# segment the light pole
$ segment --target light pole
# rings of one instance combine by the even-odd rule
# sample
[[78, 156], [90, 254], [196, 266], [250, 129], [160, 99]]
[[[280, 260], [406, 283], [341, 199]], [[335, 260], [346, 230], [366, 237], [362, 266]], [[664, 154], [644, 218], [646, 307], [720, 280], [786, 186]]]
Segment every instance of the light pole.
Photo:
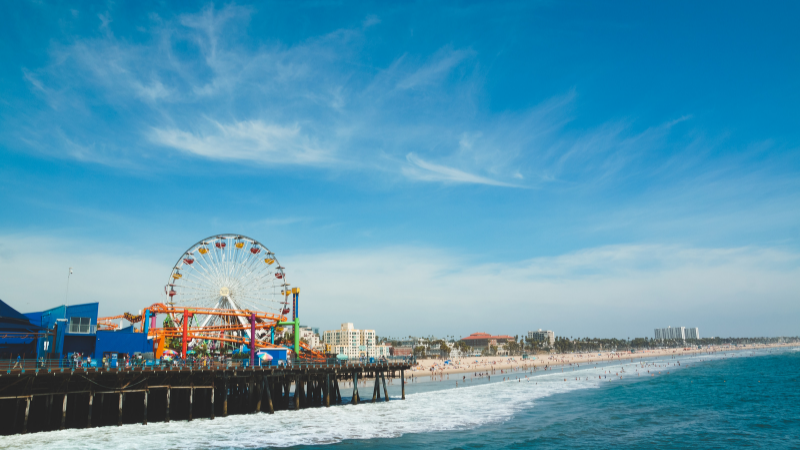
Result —
[[70, 266], [68, 273], [68, 278], [67, 285], [65, 293], [65, 314], [66, 312], [66, 307], [68, 303], [68, 291], [70, 278], [73, 273], [73, 270]]

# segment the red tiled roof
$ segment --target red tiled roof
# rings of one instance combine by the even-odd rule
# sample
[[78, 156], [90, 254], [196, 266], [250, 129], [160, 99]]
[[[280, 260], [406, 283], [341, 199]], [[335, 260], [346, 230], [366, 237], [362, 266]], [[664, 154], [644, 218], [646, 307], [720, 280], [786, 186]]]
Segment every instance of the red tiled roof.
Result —
[[467, 337], [460, 339], [462, 340], [466, 340], [489, 339], [508, 339], [512, 340], [515, 339], [511, 336], [505, 335], [501, 335], [493, 336], [487, 333], [478, 332], [480, 333], [474, 333]]
[[464, 339], [473, 338], [486, 338], [491, 337], [491, 335], [487, 333], [483, 332], [477, 332], [479, 333], [474, 333], [469, 336], [466, 338]]

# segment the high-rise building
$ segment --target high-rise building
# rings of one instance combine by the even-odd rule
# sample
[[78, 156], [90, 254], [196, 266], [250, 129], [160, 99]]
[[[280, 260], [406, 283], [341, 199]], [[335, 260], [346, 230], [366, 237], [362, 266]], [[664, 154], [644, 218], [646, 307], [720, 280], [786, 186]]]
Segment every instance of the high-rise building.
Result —
[[668, 327], [666, 328], [656, 328], [654, 331], [654, 338], [657, 340], [676, 340], [699, 339], [699, 328], [675, 327]]
[[381, 356], [375, 344], [375, 330], [359, 330], [354, 328], [353, 323], [344, 323], [339, 330], [330, 330], [324, 332], [323, 337], [326, 344], [330, 345], [333, 353], [346, 355], [348, 358], [377, 357]]
[[538, 331], [528, 331], [527, 340], [545, 343], [548, 346], [553, 346], [555, 339], [554, 332], [550, 330], [546, 330], [538, 329]]

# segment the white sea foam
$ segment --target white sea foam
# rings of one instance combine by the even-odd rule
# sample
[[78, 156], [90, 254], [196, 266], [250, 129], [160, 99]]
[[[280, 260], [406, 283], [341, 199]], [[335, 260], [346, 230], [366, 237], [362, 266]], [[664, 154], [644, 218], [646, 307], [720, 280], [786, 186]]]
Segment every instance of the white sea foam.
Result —
[[[11, 436], [0, 439], [0, 448], [21, 450], [46, 448], [115, 450], [140, 449], [195, 449], [283, 447], [297, 445], [331, 444], [345, 440], [396, 437], [404, 434], [475, 428], [479, 426], [508, 420], [519, 410], [532, 407], [537, 399], [565, 392], [597, 387], [618, 377], [600, 379], [606, 372], [625, 367], [624, 379], [635, 375], [635, 368], [641, 369], [639, 361], [623, 363], [596, 368], [587, 364], [577, 368], [556, 366], [553, 371], [539, 372], [534, 376], [517, 372], [505, 375], [496, 374], [491, 377], [499, 381], [505, 376], [514, 379], [509, 382], [474, 385], [423, 393], [408, 394], [406, 400], [308, 409], [297, 411], [279, 411], [272, 415], [264, 414], [238, 415], [212, 420], [200, 419], [190, 422], [180, 421], [88, 429], [79, 429]], [[676, 362], [666, 359], [651, 362], [664, 365]], [[678, 366], [670, 366], [668, 370], [677, 370]], [[515, 381], [517, 376], [522, 377], [522, 382]], [[689, 362], [692, 358], [682, 358]]]

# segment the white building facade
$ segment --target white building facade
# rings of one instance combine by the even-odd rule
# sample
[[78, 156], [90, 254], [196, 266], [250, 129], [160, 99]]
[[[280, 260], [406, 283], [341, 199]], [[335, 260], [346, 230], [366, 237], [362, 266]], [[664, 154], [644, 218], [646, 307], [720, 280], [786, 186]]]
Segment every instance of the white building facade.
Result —
[[699, 330], [697, 327], [692, 328], [682, 327], [668, 327], [666, 328], [656, 328], [654, 331], [654, 336], [656, 340], [673, 340], [700, 339]]
[[309, 346], [312, 350], [317, 350], [321, 348], [320, 337], [315, 329], [306, 326], [302, 326], [299, 328], [300, 332], [300, 338], [305, 340], [305, 341]]
[[391, 355], [391, 351], [392, 347], [389, 345], [385, 343], [378, 345], [375, 346], [375, 357], [379, 358], [392, 356]]
[[324, 332], [323, 337], [324, 342], [331, 346], [331, 350], [338, 355], [340, 354], [345, 355], [350, 359], [356, 359], [364, 357], [378, 357], [383, 356], [377, 353], [385, 351], [388, 357], [388, 347], [382, 346], [384, 350], [379, 350], [375, 344], [375, 330], [361, 330], [355, 329], [352, 323], [344, 323], [339, 330], [329, 330]]
[[550, 330], [546, 330], [538, 329], [538, 331], [528, 331], [527, 340], [539, 342], [551, 347], [554, 345], [555, 339], [554, 332]]

